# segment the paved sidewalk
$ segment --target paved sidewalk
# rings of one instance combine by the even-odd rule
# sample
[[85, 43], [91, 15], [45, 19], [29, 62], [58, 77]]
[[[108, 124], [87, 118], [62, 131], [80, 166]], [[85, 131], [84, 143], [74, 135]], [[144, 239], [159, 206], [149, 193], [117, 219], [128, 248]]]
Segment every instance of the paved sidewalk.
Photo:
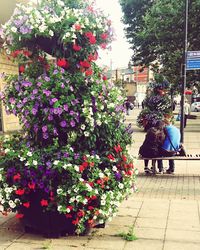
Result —
[[[118, 214], [104, 229], [93, 229], [90, 235], [77, 237], [62, 237], [58, 239], [45, 239], [42, 236], [24, 233], [23, 229], [13, 215], [9, 215], [9, 217], [4, 217], [0, 216], [0, 250], [8, 249], [9, 250], [34, 250], [39, 249], [70, 250], [74, 249], [83, 250], [101, 249], [122, 250], [200, 250], [200, 161], [179, 161], [175, 162], [176, 167], [175, 171], [175, 175], [167, 175], [147, 176], [143, 174], [143, 162], [138, 160], [135, 164], [139, 170], [137, 181], [138, 192], [134, 194], [121, 204]], [[185, 144], [188, 152], [193, 153], [200, 152], [200, 119], [188, 120], [188, 125], [185, 131]], [[134, 142], [130, 150], [131, 154], [137, 155], [138, 149], [143, 141], [145, 134], [142, 130], [137, 128], [135, 124], [135, 119], [139, 109], [132, 111], [126, 122], [133, 122], [133, 126], [135, 130], [133, 136]], [[135, 241], [126, 241], [115, 234], [123, 232], [127, 232], [132, 225], [134, 228], [134, 234], [139, 238]], [[164, 162], [165, 167], [167, 168], [168, 163]]]

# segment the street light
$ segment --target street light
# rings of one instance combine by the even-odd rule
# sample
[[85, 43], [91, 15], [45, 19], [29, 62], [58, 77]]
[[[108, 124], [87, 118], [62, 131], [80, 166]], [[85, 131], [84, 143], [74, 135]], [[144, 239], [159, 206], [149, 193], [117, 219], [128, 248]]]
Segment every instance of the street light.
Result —
[[181, 140], [182, 144], [184, 141], [184, 120], [185, 116], [184, 112], [185, 94], [186, 83], [187, 79], [186, 80], [187, 64], [186, 66], [187, 60], [187, 49], [188, 43], [187, 39], [188, 33], [188, 0], [185, 0], [185, 35], [184, 52], [184, 68], [183, 77], [181, 101], [181, 120], [180, 124]]

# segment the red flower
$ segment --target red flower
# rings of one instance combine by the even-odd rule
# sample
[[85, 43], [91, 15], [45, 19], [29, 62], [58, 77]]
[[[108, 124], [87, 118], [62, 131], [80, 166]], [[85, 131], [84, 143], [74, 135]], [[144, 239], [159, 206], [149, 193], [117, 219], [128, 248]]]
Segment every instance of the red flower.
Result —
[[119, 144], [116, 146], [114, 146], [114, 150], [118, 153], [122, 151], [122, 149], [120, 145]]
[[127, 160], [126, 156], [124, 155], [122, 155], [122, 160], [126, 162]]
[[79, 219], [77, 217], [75, 221], [74, 219], [72, 222], [72, 224], [77, 225], [79, 223]]
[[93, 36], [89, 38], [89, 42], [92, 44], [95, 44], [96, 43], [96, 39], [95, 36]]
[[114, 159], [113, 155], [110, 154], [106, 157], [111, 160], [115, 160], [115, 157]]
[[26, 192], [25, 191], [24, 189], [17, 189], [15, 192], [16, 194], [21, 196], [22, 195]]
[[23, 206], [27, 208], [31, 207], [30, 206], [30, 202], [25, 202], [27, 203], [23, 203]]
[[105, 40], [108, 38], [108, 34], [106, 33], [102, 33], [101, 36], [102, 39]]
[[73, 44], [73, 50], [78, 51], [80, 51], [82, 47], [76, 44]]
[[82, 172], [85, 170], [85, 167], [82, 165], [79, 166], [79, 171]]
[[85, 35], [88, 39], [89, 38], [93, 36], [94, 36], [92, 32], [86, 32]]
[[93, 70], [91, 69], [89, 69], [85, 71], [85, 75], [88, 76], [92, 75], [93, 74]]
[[92, 201], [93, 200], [97, 199], [97, 196], [93, 195], [94, 196], [91, 196]]
[[105, 75], [101, 78], [105, 81], [107, 80], [107, 77]]
[[88, 162], [84, 162], [83, 161], [82, 166], [86, 168], [87, 166], [88, 168]]
[[91, 66], [91, 64], [87, 61], [80, 61], [80, 66], [84, 67], [85, 68], [90, 68]]
[[31, 54], [32, 53], [27, 50], [24, 50], [23, 53], [25, 56], [29, 57]]
[[13, 180], [16, 181], [20, 180], [21, 176], [18, 172], [17, 174], [13, 176]]
[[78, 214], [77, 212], [78, 217], [82, 217], [86, 214], [85, 213], [83, 210], [79, 210]]
[[17, 213], [15, 216], [16, 218], [20, 219], [24, 217], [24, 214]]
[[40, 202], [41, 206], [45, 206], [43, 207], [48, 206], [48, 200], [44, 199], [43, 198]]
[[24, 65], [20, 65], [19, 67], [19, 71], [20, 73], [24, 73], [25, 72], [25, 68]]
[[131, 176], [132, 175], [132, 171], [130, 170], [129, 169], [126, 173], [126, 174]]
[[95, 51], [94, 55], [92, 54], [91, 53], [88, 57], [88, 61], [93, 61], [97, 60], [98, 56], [98, 55]]
[[94, 166], [94, 162], [90, 162], [89, 164], [91, 168], [92, 167]]
[[103, 49], [106, 49], [106, 43], [103, 43], [99, 46]]
[[97, 179], [97, 184], [101, 184], [102, 182], [103, 181], [99, 179], [98, 181]]
[[20, 50], [16, 50], [10, 54], [12, 55], [11, 56], [15, 57], [14, 58], [18, 56], [21, 52]]
[[81, 25], [79, 24], [74, 24], [75, 31], [76, 30], [81, 30]]
[[92, 206], [88, 206], [89, 211], [90, 210], [93, 210], [95, 208]]
[[35, 189], [35, 183], [28, 183], [29, 190], [30, 189]]
[[73, 208], [73, 206], [69, 206], [71, 205], [67, 206], [66, 208], [70, 209], [70, 212]]
[[93, 219], [89, 220], [88, 218], [88, 223], [91, 227], [94, 223], [94, 220]]
[[57, 64], [59, 67], [68, 68], [69, 66], [69, 62], [64, 58], [59, 59], [57, 60]]

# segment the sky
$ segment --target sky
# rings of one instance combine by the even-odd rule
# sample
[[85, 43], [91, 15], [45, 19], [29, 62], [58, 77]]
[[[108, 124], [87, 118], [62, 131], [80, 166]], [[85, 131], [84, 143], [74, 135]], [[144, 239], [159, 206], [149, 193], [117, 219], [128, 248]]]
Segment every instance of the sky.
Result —
[[112, 25], [115, 31], [116, 35], [116, 41], [113, 41], [111, 45], [112, 49], [111, 51], [99, 51], [99, 55], [101, 59], [97, 63], [101, 65], [106, 65], [112, 69], [114, 69], [122, 67], [127, 67], [132, 54], [131, 50], [129, 49], [130, 45], [127, 41], [125, 37], [125, 35], [123, 29], [124, 26], [121, 20], [123, 13], [122, 15], [121, 7], [118, 1], [119, 0], [96, 0], [96, 3], [97, 7], [98, 7], [104, 11], [104, 13], [109, 15], [111, 20], [112, 20]]

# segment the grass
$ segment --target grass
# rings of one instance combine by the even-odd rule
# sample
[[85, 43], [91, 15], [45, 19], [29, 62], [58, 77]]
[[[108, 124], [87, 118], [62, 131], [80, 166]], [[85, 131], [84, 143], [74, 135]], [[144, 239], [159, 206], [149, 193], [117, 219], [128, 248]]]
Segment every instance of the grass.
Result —
[[135, 234], [134, 233], [134, 227], [132, 226], [130, 227], [129, 228], [129, 229], [127, 233], [126, 232], [122, 232], [115, 235], [116, 236], [118, 236], [122, 238], [127, 241], [133, 241], [137, 240], [137, 238]]

